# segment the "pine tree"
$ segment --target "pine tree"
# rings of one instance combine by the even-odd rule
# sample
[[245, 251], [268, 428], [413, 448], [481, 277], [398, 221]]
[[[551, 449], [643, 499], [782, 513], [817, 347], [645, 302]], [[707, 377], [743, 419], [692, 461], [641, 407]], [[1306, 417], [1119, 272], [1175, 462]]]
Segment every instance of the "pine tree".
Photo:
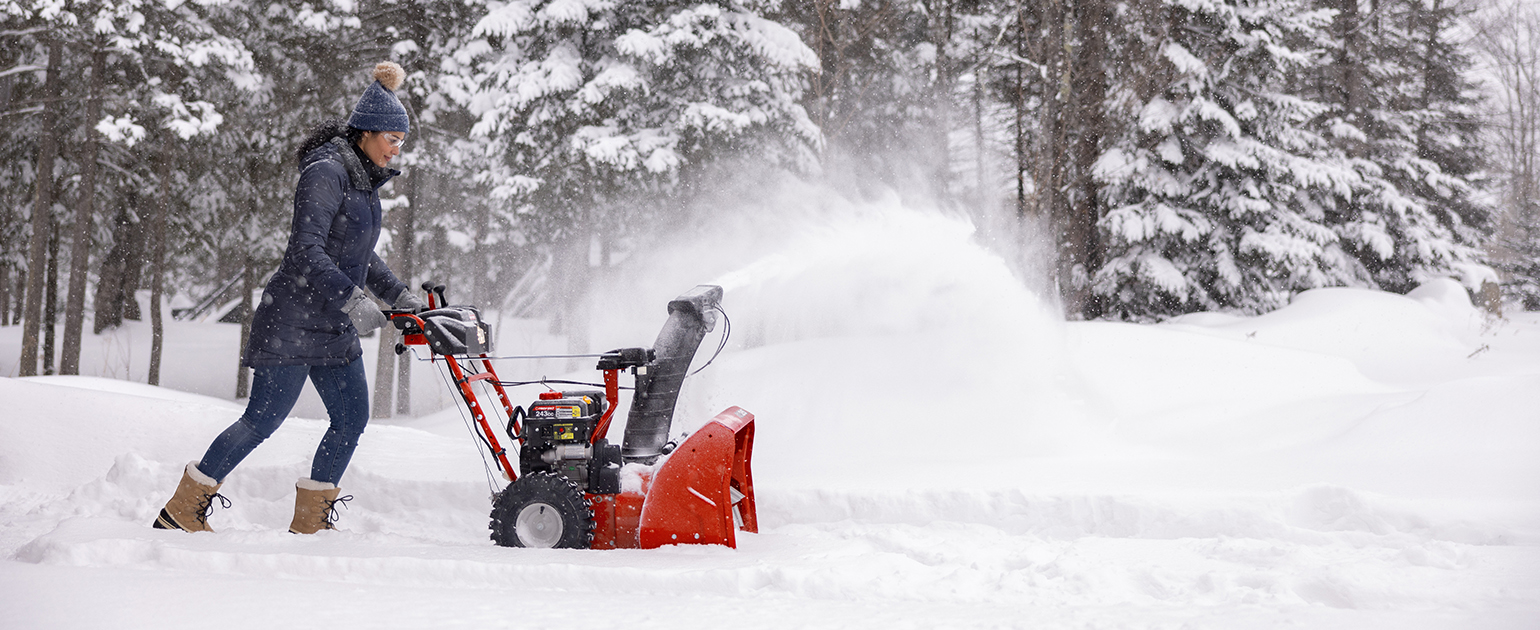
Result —
[[1349, 189], [1358, 179], [1342, 160], [1322, 159], [1326, 142], [1306, 127], [1323, 108], [1286, 92], [1288, 74], [1311, 63], [1310, 51], [1291, 48], [1321, 26], [1323, 17], [1289, 0], [1264, 0], [1176, 2], [1158, 0], [1144, 4], [1136, 22], [1142, 30], [1119, 51], [1127, 60], [1143, 50], [1142, 63], [1119, 84], [1114, 100], [1128, 104], [1121, 111], [1118, 133], [1096, 167], [1108, 212], [1099, 224], [1107, 244], [1107, 262], [1095, 278], [1094, 288], [1108, 316], [1142, 321], [1205, 309], [1257, 313], [1283, 306], [1295, 292], [1317, 287], [1363, 283], [1365, 271], [1339, 246], [1337, 236], [1325, 222], [1330, 193]]
[[796, 102], [801, 74], [812, 67], [813, 55], [790, 31], [760, 16], [757, 5], [746, 2], [668, 3], [554, 2], [523, 0], [493, 9], [476, 27], [486, 39], [472, 46], [489, 46], [480, 88], [467, 103], [480, 120], [474, 132], [494, 139], [496, 150], [506, 155], [507, 173], [499, 175], [497, 193], [504, 198], [524, 198], [539, 209], [545, 235], [618, 226], [594, 226], [586, 211], [607, 210], [612, 223], [624, 218], [619, 208], [604, 208], [651, 187], [667, 186], [684, 168], [737, 147], [748, 147], [778, 161], [793, 163], [806, 159], [805, 150], [818, 134]]
[[501, 163], [483, 175], [494, 197], [519, 213], [524, 236], [556, 253], [553, 287], [575, 297], [584, 295], [591, 243], [599, 244], [601, 264], [608, 264], [619, 234], [641, 235], [661, 228], [704, 187], [703, 176], [711, 166], [733, 158], [771, 167], [806, 168], [819, 134], [798, 102], [804, 75], [816, 67], [816, 58], [792, 31], [762, 16], [768, 3], [743, 0], [696, 2], [617, 3], [600, 0], [566, 1], [518, 0], [493, 7], [474, 29], [481, 38], [468, 44], [461, 55], [479, 60], [476, 85], [463, 94], [464, 103], [478, 119], [472, 134], [488, 138]]
[[1484, 186], [1476, 114], [1477, 94], [1469, 55], [1449, 40], [1461, 14], [1442, 0], [1377, 0], [1373, 12], [1362, 11], [1357, 0], [1335, 0], [1329, 7], [1337, 11], [1325, 42], [1332, 59], [1315, 70], [1313, 93], [1329, 107], [1315, 122], [1360, 177], [1350, 192], [1331, 201], [1327, 219], [1345, 246], [1370, 273], [1371, 287], [1406, 293], [1430, 278], [1454, 276], [1472, 288], [1494, 276], [1479, 248], [1492, 229], [1492, 206], [1479, 200]]

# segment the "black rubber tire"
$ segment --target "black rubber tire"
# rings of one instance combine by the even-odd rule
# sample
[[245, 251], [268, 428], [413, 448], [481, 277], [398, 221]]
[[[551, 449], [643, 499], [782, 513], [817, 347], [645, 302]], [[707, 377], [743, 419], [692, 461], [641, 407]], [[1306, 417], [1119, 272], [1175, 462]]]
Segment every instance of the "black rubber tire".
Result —
[[587, 549], [591, 547], [594, 525], [590, 504], [576, 484], [561, 475], [544, 471], [529, 474], [516, 480], [496, 496], [491, 514], [491, 538], [498, 546], [511, 547]]

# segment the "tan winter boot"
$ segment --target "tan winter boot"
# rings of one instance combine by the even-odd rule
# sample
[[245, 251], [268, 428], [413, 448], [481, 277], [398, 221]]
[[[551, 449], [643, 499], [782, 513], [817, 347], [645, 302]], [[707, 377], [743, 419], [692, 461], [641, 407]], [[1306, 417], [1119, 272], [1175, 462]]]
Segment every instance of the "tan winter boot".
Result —
[[332, 484], [314, 481], [308, 478], [301, 478], [296, 485], [296, 497], [295, 512], [289, 531], [298, 534], [312, 534], [322, 530], [335, 530], [333, 523], [339, 517], [334, 507], [339, 503], [344, 503], [352, 499], [351, 495], [339, 498], [340, 488]]
[[207, 519], [212, 510], [214, 500], [218, 499], [224, 508], [229, 508], [229, 500], [217, 493], [221, 485], [197, 469], [196, 462], [189, 462], [174, 495], [162, 510], [153, 524], [154, 529], [176, 529], [190, 532], [213, 531], [207, 524]]

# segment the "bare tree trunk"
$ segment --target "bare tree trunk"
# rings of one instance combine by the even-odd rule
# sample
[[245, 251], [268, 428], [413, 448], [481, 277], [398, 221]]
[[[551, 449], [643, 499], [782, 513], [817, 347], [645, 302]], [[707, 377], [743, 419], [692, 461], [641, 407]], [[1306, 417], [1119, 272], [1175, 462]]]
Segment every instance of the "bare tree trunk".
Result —
[[[553, 334], [566, 336], [568, 351], [573, 354], [589, 353], [586, 304], [587, 284], [590, 277], [589, 260], [591, 244], [587, 232], [577, 234], [568, 234], [554, 243], [551, 291], [556, 298], [552, 316], [550, 329]], [[571, 370], [577, 368], [576, 360], [571, 360], [564, 369]]]
[[0, 265], [0, 326], [9, 326], [11, 314], [11, 264]]
[[17, 325], [22, 323], [22, 314], [25, 304], [27, 276], [26, 269], [17, 265], [13, 301], [9, 306], [14, 309], [9, 313], [10, 321], [10, 325]]
[[[371, 418], [390, 418], [393, 414], [393, 394], [395, 386], [396, 364], [398, 360], [404, 361], [404, 357], [395, 355], [394, 348], [401, 338], [400, 332], [392, 325], [387, 325], [379, 330], [379, 342], [376, 359], [375, 374], [371, 404]], [[393, 255], [393, 259], [398, 257]]]
[[1053, 236], [1056, 246], [1051, 277], [1057, 293], [1068, 302], [1062, 306], [1068, 314], [1074, 306], [1073, 297], [1066, 293], [1068, 289], [1066, 267], [1073, 263], [1063, 258], [1061, 228], [1065, 213], [1066, 174], [1070, 163], [1070, 142], [1067, 117], [1067, 107], [1072, 96], [1072, 69], [1069, 53], [1071, 33], [1067, 32], [1070, 13], [1065, 0], [1041, 0], [1041, 19], [1047, 34], [1042, 38], [1041, 63], [1043, 67], [1043, 88], [1035, 150], [1032, 157], [1035, 165], [1033, 210], [1035, 217]]
[[255, 307], [253, 297], [255, 290], [256, 262], [248, 251], [244, 261], [244, 265], [242, 273], [242, 288], [241, 307], [244, 311], [241, 321], [241, 350], [238, 354], [239, 359], [235, 398], [240, 399], [248, 398], [250, 394], [251, 372], [244, 364], [244, 353], [250, 338]]
[[120, 325], [122, 321], [122, 275], [123, 267], [121, 261], [125, 254], [124, 234], [126, 221], [121, 211], [113, 220], [114, 244], [99, 265], [94, 302], [93, 334], [99, 334], [105, 330]]
[[57, 222], [52, 222], [48, 229], [47, 260], [45, 275], [43, 326], [43, 373], [47, 375], [55, 374], [57, 320], [60, 230]]
[[1043, 0], [1043, 21], [1047, 28], [1047, 36], [1043, 39], [1042, 63], [1045, 68], [1043, 100], [1040, 110], [1039, 135], [1035, 159], [1035, 212], [1039, 217], [1051, 219], [1059, 214], [1056, 210], [1062, 198], [1068, 141], [1063, 116], [1065, 103], [1069, 96], [1070, 69], [1067, 63], [1067, 48], [1069, 44], [1064, 24], [1068, 18], [1064, 0]]
[[1025, 7], [1026, 0], [1018, 0], [1016, 13], [1019, 30], [1017, 41], [1017, 62], [1015, 66], [1015, 98], [1014, 151], [1016, 159], [1016, 213], [1018, 220], [1023, 220], [1032, 213], [1027, 192], [1027, 174], [1033, 170], [1027, 124], [1027, 111], [1026, 68], [1022, 60], [1027, 59], [1029, 54], [1027, 43], [1031, 34]]
[[134, 190], [127, 190], [124, 195], [125, 204], [114, 217], [113, 246], [104, 258], [99, 268], [94, 311], [93, 334], [121, 325], [125, 318], [138, 319], [137, 303], [134, 295], [138, 282], [141, 243], [139, 219], [132, 209], [133, 201], [138, 195]]
[[130, 222], [127, 237], [131, 244], [123, 260], [122, 296], [121, 319], [140, 321], [142, 316], [137, 299], [137, 291], [141, 288], [144, 263], [146, 259], [145, 250], [145, 226], [141, 219], [139, 206], [140, 194], [138, 190], [130, 189], [125, 194], [126, 208]]
[[156, 207], [150, 230], [153, 241], [150, 267], [151, 283], [150, 315], [152, 330], [152, 345], [147, 383], [159, 386], [163, 353], [164, 331], [162, 308], [164, 285], [164, 269], [166, 232], [165, 227], [170, 204], [170, 182], [172, 159], [171, 138], [168, 133], [163, 141], [158, 168], [159, 189]]
[[930, 38], [935, 50], [934, 75], [930, 97], [933, 113], [933, 154], [936, 160], [931, 166], [932, 187], [939, 198], [949, 198], [950, 183], [952, 179], [950, 141], [952, 126], [952, 103], [957, 78], [955, 64], [948, 54], [954, 30], [954, 0], [933, 0], [929, 3], [928, 12]]
[[[408, 204], [403, 213], [400, 233], [402, 242], [400, 266], [398, 270], [399, 276], [407, 284], [408, 290], [414, 291], [418, 290], [414, 283], [417, 253], [416, 249], [416, 215], [419, 207], [427, 198], [423, 191], [427, 183], [427, 172], [419, 167], [412, 171], [407, 192]], [[412, 356], [401, 355], [397, 357], [396, 398], [396, 414], [407, 416], [412, 414], [411, 393], [411, 378]]]
[[105, 87], [105, 67], [107, 54], [106, 50], [95, 50], [92, 55], [92, 70], [89, 97], [86, 108], [87, 136], [81, 168], [81, 189], [74, 227], [65, 319], [65, 326], [60, 365], [61, 374], [72, 375], [79, 374], [87, 277], [91, 246], [91, 228], [95, 213], [95, 192], [98, 169], [97, 163], [100, 147], [99, 135], [94, 131], [95, 122], [100, 118], [102, 93]]
[[1093, 176], [1095, 162], [1100, 156], [1100, 143], [1105, 131], [1105, 101], [1109, 86], [1105, 71], [1107, 26], [1105, 0], [1079, 0], [1078, 39], [1080, 44], [1072, 80], [1074, 121], [1079, 133], [1070, 155], [1074, 176], [1074, 193], [1064, 206], [1067, 213], [1060, 222], [1060, 282], [1066, 315], [1089, 319], [1099, 315], [1092, 296], [1090, 283], [1101, 264], [1102, 255], [1096, 229], [1100, 216], [1099, 187]]
[[12, 318], [13, 325], [21, 324], [23, 319], [23, 314], [28, 293], [28, 287], [31, 275], [23, 268], [18, 268], [18, 274], [16, 287], [15, 308]]
[[[408, 355], [395, 355], [394, 348], [401, 334], [391, 325], [381, 331], [377, 356], [371, 415], [377, 418], [389, 417], [393, 414], [408, 416], [412, 413], [410, 390], [412, 357]], [[415, 250], [415, 217], [417, 205], [425, 198], [423, 191], [427, 174], [422, 165], [415, 165], [400, 181], [408, 205], [393, 212], [395, 242], [389, 263], [392, 270], [407, 286], [407, 291], [417, 291], [413, 283]]]
[[985, 200], [991, 196], [986, 194], [988, 177], [985, 166], [986, 156], [986, 142], [984, 129], [985, 103], [985, 93], [987, 81], [987, 67], [981, 64], [975, 69], [974, 80], [974, 89], [972, 94], [975, 170], [975, 193], [976, 203], [982, 208]]
[[23, 335], [19, 371], [19, 376], [32, 376], [38, 374], [38, 358], [47, 251], [52, 225], [54, 194], [53, 178], [54, 164], [58, 151], [58, 110], [60, 106], [62, 41], [49, 41], [49, 57], [42, 97], [44, 102], [41, 118], [40, 143], [36, 167], [36, 180], [34, 202], [31, 220], [32, 234], [29, 246], [23, 313]]
[[[392, 416], [393, 409], [396, 369], [396, 362], [402, 358], [395, 354], [394, 347], [401, 337], [399, 331], [393, 326], [386, 326], [380, 330], [371, 403], [371, 418], [387, 418]], [[390, 230], [395, 236], [391, 253], [388, 263], [393, 271], [400, 275], [401, 263], [400, 241], [403, 235], [402, 225], [403, 219], [399, 210], [393, 212], [390, 218]], [[404, 180], [415, 176], [415, 168], [407, 175], [397, 180]], [[408, 285], [407, 290], [411, 291], [410, 278], [402, 278]], [[407, 182], [403, 181], [396, 186], [411, 185]]]

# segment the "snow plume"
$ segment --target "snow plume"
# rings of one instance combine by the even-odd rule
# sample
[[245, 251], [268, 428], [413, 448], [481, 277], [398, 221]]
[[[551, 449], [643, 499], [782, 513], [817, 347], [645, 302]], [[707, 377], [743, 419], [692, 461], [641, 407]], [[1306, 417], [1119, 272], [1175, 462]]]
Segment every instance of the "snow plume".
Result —
[[1012, 273], [1009, 263], [979, 243], [975, 227], [968, 218], [905, 202], [892, 195], [869, 201], [852, 201], [815, 185], [787, 184], [777, 192], [712, 212], [704, 224], [658, 249], [636, 253], [612, 289], [656, 305], [696, 284], [719, 284], [726, 292], [725, 306], [735, 315], [734, 346], [751, 347], [847, 336], [935, 335], [944, 331], [978, 331], [982, 320], [991, 335], [1020, 330], [1045, 339], [1055, 335], [1057, 318], [1047, 304]]
[[[1061, 405], [1066, 377], [1061, 374], [1063, 327], [1051, 305], [1014, 275], [1007, 261], [981, 244], [971, 221], [930, 208], [912, 206], [890, 196], [862, 202], [838, 197], [822, 187], [794, 184], [713, 213], [708, 224], [656, 250], [635, 253], [603, 289], [602, 303], [616, 306], [596, 315], [595, 346], [617, 347], [651, 341], [666, 314], [663, 304], [696, 284], [720, 284], [732, 330], [726, 355], [685, 388], [678, 418], [707, 418], [731, 403], [774, 417], [789, 439], [803, 430], [831, 437], [830, 448], [858, 439], [886, 446], [870, 450], [877, 457], [928, 449], [927, 436], [899, 432], [864, 438], [855, 437], [896, 419], [985, 409], [974, 426], [981, 436], [1008, 439], [1028, 450], [1051, 449], [1077, 417]], [[733, 374], [768, 360], [794, 366], [751, 388], [735, 388]], [[696, 360], [697, 368], [714, 354], [721, 328], [706, 338]], [[788, 456], [806, 456], [809, 447], [788, 445], [779, 451]], [[951, 398], [962, 406], [950, 409], [937, 403]], [[1058, 427], [1043, 425], [1051, 417]]]

